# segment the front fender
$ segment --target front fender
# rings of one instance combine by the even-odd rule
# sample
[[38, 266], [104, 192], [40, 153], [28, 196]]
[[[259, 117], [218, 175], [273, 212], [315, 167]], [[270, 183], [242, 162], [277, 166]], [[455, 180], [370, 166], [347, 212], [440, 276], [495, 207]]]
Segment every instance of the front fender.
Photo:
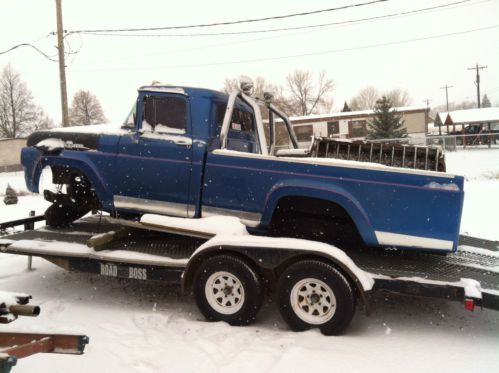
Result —
[[28, 190], [34, 193], [39, 193], [39, 181], [41, 173], [43, 169], [41, 163], [41, 159], [44, 153], [40, 150], [32, 147], [24, 147], [21, 152], [21, 164], [23, 165], [24, 171], [25, 182]]
[[346, 190], [340, 186], [330, 182], [326, 183], [318, 181], [305, 180], [299, 179], [290, 179], [276, 184], [269, 192], [266, 197], [264, 212], [262, 218], [262, 225], [269, 226], [273, 214], [280, 200], [285, 197], [307, 197], [324, 200], [335, 203], [342, 207], [351, 217], [365, 243], [369, 245], [377, 245], [378, 243], [371, 223], [368, 216], [357, 199]]
[[64, 151], [58, 155], [48, 155], [37, 149], [32, 147], [22, 149], [22, 163], [24, 167], [26, 183], [29, 190], [39, 194], [39, 182], [41, 173], [44, 168], [48, 166], [58, 166], [72, 168], [76, 169], [83, 173], [89, 180], [100, 202], [105, 209], [112, 208], [112, 196], [100, 174], [91, 161], [87, 159], [88, 155], [84, 152], [70, 151]]

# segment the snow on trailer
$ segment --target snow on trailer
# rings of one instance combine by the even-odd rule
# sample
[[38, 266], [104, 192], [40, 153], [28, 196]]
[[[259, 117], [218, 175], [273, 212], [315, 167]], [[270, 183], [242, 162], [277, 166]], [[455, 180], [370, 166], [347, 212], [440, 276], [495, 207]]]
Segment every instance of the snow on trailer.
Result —
[[[75, 222], [70, 228], [60, 229], [44, 227], [10, 235], [0, 239], [0, 250], [5, 253], [39, 256], [68, 270], [81, 271], [114, 277], [181, 284], [186, 291], [193, 290], [199, 309], [208, 320], [222, 320], [234, 325], [244, 325], [253, 322], [262, 303], [265, 289], [276, 290], [279, 311], [294, 331], [317, 327], [325, 334], [340, 334], [349, 324], [355, 311], [357, 299], [368, 305], [369, 295], [375, 292], [393, 292], [402, 294], [442, 298], [462, 302], [469, 311], [476, 306], [499, 310], [499, 252], [461, 245], [456, 252], [445, 255], [412, 251], [357, 249], [345, 252], [331, 245], [306, 240], [249, 235], [238, 219], [220, 216], [200, 219], [193, 225], [192, 220], [145, 214], [139, 222], [125, 222], [110, 218], [88, 217]], [[467, 239], [466, 244], [471, 245], [474, 241]]]

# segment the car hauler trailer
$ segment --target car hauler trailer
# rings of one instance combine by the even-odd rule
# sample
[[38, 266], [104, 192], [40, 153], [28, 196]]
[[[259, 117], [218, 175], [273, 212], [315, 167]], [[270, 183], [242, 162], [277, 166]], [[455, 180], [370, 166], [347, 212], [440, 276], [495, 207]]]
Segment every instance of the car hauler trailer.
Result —
[[[368, 309], [369, 295], [375, 292], [391, 292], [400, 294], [439, 298], [462, 302], [467, 310], [473, 310], [475, 306], [499, 310], [499, 255], [497, 242], [461, 237], [461, 245], [456, 252], [446, 254], [393, 249], [389, 250], [380, 249], [354, 248], [345, 252], [331, 245], [307, 240], [248, 235], [245, 228], [235, 217], [213, 217], [193, 220], [152, 215], [144, 215], [141, 221], [135, 222], [94, 215], [75, 221], [71, 227], [59, 228], [43, 227], [11, 234], [0, 238], [0, 252], [41, 257], [69, 271], [80, 271], [113, 277], [181, 284], [184, 291], [193, 292], [200, 310], [208, 320], [222, 320], [234, 325], [245, 325], [255, 321], [266, 291], [275, 292], [280, 313], [294, 331], [317, 327], [326, 335], [343, 333], [354, 315], [357, 300], [364, 303]], [[14, 225], [25, 225], [28, 229], [35, 220], [43, 220], [41, 216], [1, 224], [0, 229]]]

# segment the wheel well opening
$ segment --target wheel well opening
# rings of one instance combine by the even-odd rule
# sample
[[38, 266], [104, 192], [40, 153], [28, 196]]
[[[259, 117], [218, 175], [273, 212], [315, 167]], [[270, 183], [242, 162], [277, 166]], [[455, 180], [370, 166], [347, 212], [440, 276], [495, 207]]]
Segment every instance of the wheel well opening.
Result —
[[271, 219], [269, 230], [272, 236], [280, 236], [307, 239], [329, 243], [345, 250], [355, 247], [364, 246], [364, 242], [355, 223], [347, 211], [340, 205], [330, 201], [312, 197], [294, 196], [286, 196], [279, 200]]
[[51, 167], [52, 175], [52, 183], [58, 185], [65, 185], [67, 194], [72, 198], [74, 198], [77, 202], [85, 205], [90, 209], [100, 209], [100, 203], [95, 191], [95, 189], [91, 181], [85, 173], [77, 168], [72, 167], [52, 165]]

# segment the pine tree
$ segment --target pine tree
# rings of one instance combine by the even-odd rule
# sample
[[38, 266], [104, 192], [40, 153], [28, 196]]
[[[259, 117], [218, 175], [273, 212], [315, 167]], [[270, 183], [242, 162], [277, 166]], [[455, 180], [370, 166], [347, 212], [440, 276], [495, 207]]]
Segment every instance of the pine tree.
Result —
[[485, 108], [490, 107], [491, 107], [491, 103], [489, 98], [488, 98], [487, 94], [484, 94], [483, 99], [482, 97], [481, 107]]
[[374, 118], [368, 123], [369, 128], [367, 138], [372, 139], [404, 138], [407, 137], [407, 132], [405, 127], [404, 129], [404, 122], [401, 117], [396, 111], [392, 109], [392, 102], [383, 95], [382, 99], [377, 100], [374, 110], [375, 112]]
[[340, 111], [343, 112], [350, 112], [352, 111], [350, 107], [349, 107], [347, 102], [345, 100], [344, 105], [344, 106], [342, 110]]

